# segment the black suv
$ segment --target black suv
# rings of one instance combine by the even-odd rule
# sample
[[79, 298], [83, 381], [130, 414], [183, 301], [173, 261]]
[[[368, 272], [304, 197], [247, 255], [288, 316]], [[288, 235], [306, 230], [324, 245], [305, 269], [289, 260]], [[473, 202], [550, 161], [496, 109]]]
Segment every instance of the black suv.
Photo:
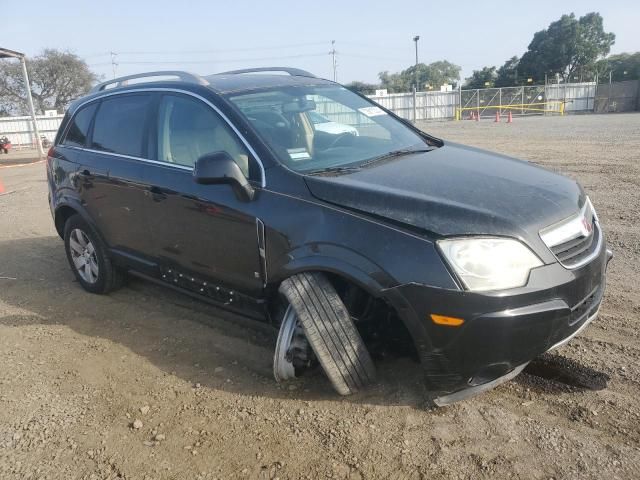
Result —
[[[535, 357], [568, 341], [595, 319], [604, 291], [606, 266], [610, 258], [594, 208], [577, 182], [525, 162], [434, 138], [366, 98], [335, 83], [294, 68], [241, 70], [203, 77], [182, 72], [160, 72], [124, 77], [98, 85], [89, 95], [71, 104], [47, 158], [50, 206], [58, 233], [64, 239], [68, 260], [79, 283], [90, 293], [107, 293], [121, 284], [126, 271], [274, 325], [279, 329], [273, 371], [278, 382], [291, 379], [320, 364], [339, 394], [350, 394], [375, 380], [374, 360], [391, 350], [415, 356], [422, 364], [431, 401], [441, 406], [481, 392], [517, 375]], [[315, 128], [314, 113], [333, 121], [331, 128]]]

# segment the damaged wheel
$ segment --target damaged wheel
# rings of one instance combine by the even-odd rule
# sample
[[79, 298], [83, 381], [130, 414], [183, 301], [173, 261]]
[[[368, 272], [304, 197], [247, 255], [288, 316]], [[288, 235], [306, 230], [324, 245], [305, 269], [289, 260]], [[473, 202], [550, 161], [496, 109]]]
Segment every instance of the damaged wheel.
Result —
[[294, 379], [302, 375], [306, 369], [310, 367], [312, 355], [311, 348], [307, 340], [303, 329], [293, 308], [289, 305], [284, 314], [278, 337], [274, 358], [273, 373], [277, 382], [283, 382]]
[[306, 345], [310, 346], [334, 388], [340, 395], [348, 395], [354, 393], [375, 380], [375, 367], [369, 353], [356, 328], [346, 307], [327, 278], [322, 273], [309, 273], [305, 272], [291, 277], [282, 282], [279, 291], [289, 303], [280, 330], [274, 363], [274, 375], [279, 382], [296, 376], [296, 366], [308, 365], [309, 359], [304, 353]]

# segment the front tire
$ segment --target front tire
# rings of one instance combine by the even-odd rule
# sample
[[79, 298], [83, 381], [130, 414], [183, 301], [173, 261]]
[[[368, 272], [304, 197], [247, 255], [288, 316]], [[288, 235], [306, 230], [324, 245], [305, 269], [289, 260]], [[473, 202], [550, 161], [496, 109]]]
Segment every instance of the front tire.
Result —
[[65, 223], [64, 236], [65, 249], [70, 266], [77, 280], [84, 289], [89, 292], [99, 294], [107, 293], [120, 287], [123, 281], [123, 273], [114, 266], [106, 247], [100, 238], [84, 219], [77, 214], [70, 217]]
[[304, 331], [305, 337], [336, 391], [342, 395], [351, 395], [376, 380], [375, 367], [369, 353], [356, 328], [347, 309], [328, 279], [321, 273], [304, 272], [293, 276], [282, 282], [279, 290], [289, 303]]

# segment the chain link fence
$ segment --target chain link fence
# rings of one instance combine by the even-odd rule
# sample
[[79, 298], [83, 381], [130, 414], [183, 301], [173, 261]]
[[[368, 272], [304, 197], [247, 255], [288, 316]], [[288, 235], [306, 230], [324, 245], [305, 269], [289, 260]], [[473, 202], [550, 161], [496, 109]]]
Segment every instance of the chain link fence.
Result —
[[481, 118], [494, 118], [496, 114], [503, 115], [509, 112], [515, 116], [612, 112], [633, 111], [639, 109], [640, 81], [629, 81], [603, 85], [590, 82], [495, 88], [459, 90], [446, 92], [433, 92], [399, 93], [368, 97], [403, 118], [410, 120], [446, 120], [456, 118], [457, 111], [460, 119]]

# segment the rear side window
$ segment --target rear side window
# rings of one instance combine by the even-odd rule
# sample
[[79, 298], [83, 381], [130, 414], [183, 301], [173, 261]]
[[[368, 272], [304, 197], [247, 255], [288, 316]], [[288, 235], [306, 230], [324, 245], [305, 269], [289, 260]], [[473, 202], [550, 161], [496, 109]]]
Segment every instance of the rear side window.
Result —
[[85, 147], [90, 124], [96, 109], [98, 103], [93, 103], [82, 108], [73, 116], [63, 143], [63, 145]]
[[117, 96], [103, 100], [100, 105], [95, 119], [92, 138], [92, 148], [107, 152], [139, 157], [143, 157], [143, 143], [147, 114], [151, 101], [151, 94], [137, 94], [135, 95]]

